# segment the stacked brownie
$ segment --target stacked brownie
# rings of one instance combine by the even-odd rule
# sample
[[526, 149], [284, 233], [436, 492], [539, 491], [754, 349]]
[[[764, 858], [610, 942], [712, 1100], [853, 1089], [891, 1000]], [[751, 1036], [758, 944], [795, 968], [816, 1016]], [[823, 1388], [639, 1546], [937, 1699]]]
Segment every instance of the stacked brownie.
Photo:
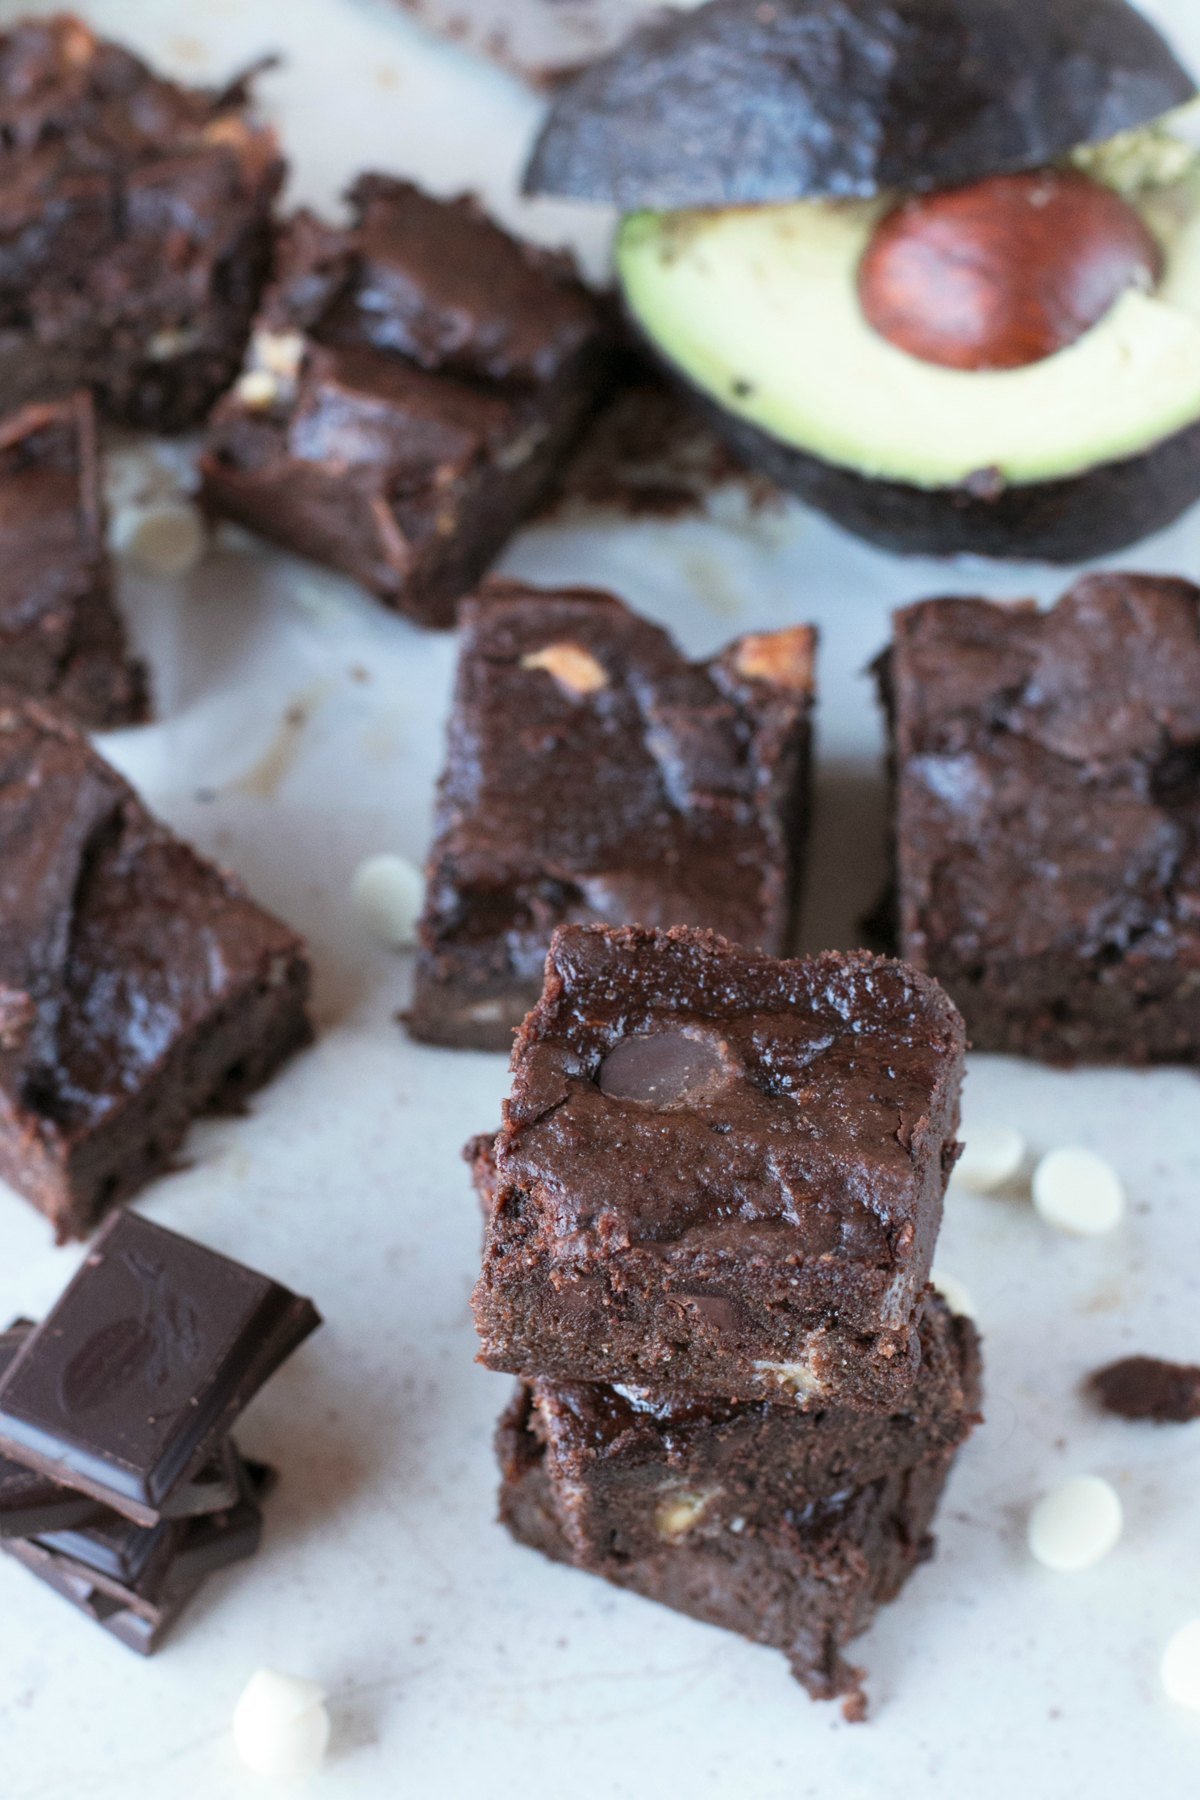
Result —
[[609, 595], [591, 590], [543, 591], [494, 582], [462, 608], [457, 682], [428, 875], [410, 1030], [423, 1041], [479, 1049], [509, 1049], [515, 1029], [538, 998], [550, 936], [563, 923], [705, 925], [740, 943], [781, 955], [787, 946], [805, 837], [816, 634], [807, 626], [741, 637], [708, 662], [688, 662], [665, 633]]
[[957, 1447], [976, 1422], [980, 1360], [975, 1332], [930, 1292], [928, 1278], [956, 1142], [965, 1041], [960, 1017], [935, 983], [902, 964], [859, 953], [788, 962], [736, 948], [708, 931], [590, 927], [559, 930], [550, 949], [542, 997], [518, 1034], [504, 1125], [495, 1140], [471, 1147], [486, 1218], [484, 1268], [474, 1301], [484, 1363], [522, 1377], [499, 1433], [503, 1520], [521, 1541], [608, 1580], [782, 1650], [809, 1691], [862, 1712], [861, 1677], [844, 1650], [929, 1551], [929, 1529]]
[[261, 1500], [274, 1479], [272, 1470], [241, 1457], [229, 1430], [252, 1397], [321, 1322], [311, 1303], [237, 1263], [126, 1212], [113, 1219], [42, 1327], [21, 1320], [0, 1335], [0, 1548], [124, 1644], [142, 1654], [153, 1652], [208, 1576], [256, 1552], [262, 1528]]
[[211, 1108], [235, 1108], [311, 1035], [306, 1010], [310, 974], [305, 946], [293, 931], [254, 903], [233, 877], [203, 860], [154, 819], [126, 783], [61, 716], [32, 702], [0, 702], [0, 1174], [50, 1218], [60, 1239], [86, 1235], [108, 1207], [133, 1193], [169, 1164], [192, 1118]]
[[453, 625], [456, 603], [473, 586], [520, 523], [550, 492], [609, 379], [610, 345], [600, 310], [564, 260], [520, 243], [494, 225], [471, 199], [441, 202], [404, 182], [368, 173], [350, 191], [353, 224], [343, 230], [303, 210], [282, 231], [273, 281], [254, 329], [246, 372], [214, 414], [202, 467], [204, 495], [211, 509], [355, 578], [387, 603], [425, 625]]

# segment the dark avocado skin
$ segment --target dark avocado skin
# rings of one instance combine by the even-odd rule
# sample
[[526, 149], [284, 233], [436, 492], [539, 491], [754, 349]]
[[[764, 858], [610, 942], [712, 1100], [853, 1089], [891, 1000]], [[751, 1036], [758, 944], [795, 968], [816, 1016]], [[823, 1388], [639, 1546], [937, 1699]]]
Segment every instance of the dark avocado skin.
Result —
[[995, 559], [1073, 564], [1112, 554], [1170, 525], [1200, 497], [1200, 421], [1137, 457], [1100, 466], [1066, 479], [990, 489], [984, 478], [977, 494], [966, 488], [925, 489], [903, 483], [872, 479], [789, 446], [732, 413], [673, 371], [717, 432], [746, 463], [855, 534], [894, 553], [935, 556], [970, 554]]
[[526, 192], [614, 202], [624, 210], [711, 207], [817, 198], [865, 197], [890, 188], [913, 192], [972, 182], [986, 175], [1049, 164], [1071, 149], [1145, 123], [1194, 97], [1195, 85], [1155, 28], [1124, 0], [716, 0], [699, 10], [670, 15], [635, 34], [621, 50], [588, 68], [557, 97], [524, 177]]

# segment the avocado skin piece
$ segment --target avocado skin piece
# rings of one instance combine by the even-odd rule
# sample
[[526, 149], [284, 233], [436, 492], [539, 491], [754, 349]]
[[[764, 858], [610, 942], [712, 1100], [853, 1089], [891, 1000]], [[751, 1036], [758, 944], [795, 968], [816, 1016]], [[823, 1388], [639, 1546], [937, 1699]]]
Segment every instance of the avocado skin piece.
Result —
[[987, 175], [1041, 166], [1074, 148], [1146, 123], [1194, 97], [1196, 86], [1155, 28], [1125, 0], [770, 0], [716, 0], [697, 11], [671, 14], [634, 35], [622, 49], [585, 70], [557, 99], [531, 156], [524, 191], [614, 202], [626, 211], [712, 207], [814, 198], [869, 197], [889, 188], [912, 192], [969, 183]]
[[1078, 563], [1114, 553], [1170, 525], [1200, 498], [1200, 420], [1136, 457], [1105, 464], [1061, 480], [997, 487], [991, 492], [982, 479], [977, 493], [969, 487], [925, 489], [905, 483], [873, 479], [791, 447], [728, 411], [680, 375], [675, 374], [701, 412], [740, 459], [856, 535], [895, 553], [934, 556], [971, 554], [996, 560]]

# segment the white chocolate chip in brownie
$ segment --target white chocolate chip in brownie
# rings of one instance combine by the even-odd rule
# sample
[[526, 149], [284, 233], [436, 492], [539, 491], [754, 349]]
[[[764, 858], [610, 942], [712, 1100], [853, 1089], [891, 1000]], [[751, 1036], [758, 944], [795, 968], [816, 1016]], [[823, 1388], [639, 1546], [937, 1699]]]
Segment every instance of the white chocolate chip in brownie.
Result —
[[1194, 1711], [1200, 1711], [1200, 1619], [1194, 1619], [1176, 1631], [1165, 1646], [1160, 1667], [1162, 1683], [1167, 1696], [1175, 1703]]
[[329, 1742], [331, 1723], [321, 1688], [313, 1682], [262, 1668], [251, 1678], [238, 1701], [233, 1717], [233, 1736], [241, 1762], [255, 1774], [277, 1780], [297, 1780], [313, 1774], [323, 1760]]
[[302, 333], [295, 331], [277, 332], [259, 331], [251, 338], [250, 361], [253, 368], [264, 370], [276, 377], [282, 383], [294, 383], [298, 377], [305, 353], [306, 341]]
[[265, 368], [252, 368], [241, 375], [235, 385], [234, 392], [242, 405], [252, 411], [265, 411], [275, 405], [281, 394], [279, 378]]
[[686, 1535], [699, 1521], [713, 1498], [713, 1493], [675, 1490], [666, 1494], [657, 1507], [655, 1515], [655, 1526], [658, 1536], [665, 1541], [674, 1542]]
[[952, 1184], [979, 1194], [993, 1193], [1013, 1182], [1021, 1171], [1027, 1156], [1026, 1141], [1020, 1132], [1010, 1125], [982, 1123], [965, 1129], [962, 1153], [952, 1173]]
[[761, 1372], [770, 1375], [800, 1403], [819, 1396], [824, 1392], [824, 1384], [816, 1374], [810, 1362], [777, 1362], [760, 1360], [755, 1362], [754, 1367]]
[[607, 671], [591, 653], [578, 644], [563, 641], [523, 656], [520, 665], [525, 670], [546, 672], [563, 688], [577, 697], [584, 697], [601, 690], [608, 685]]
[[164, 362], [176, 359], [194, 350], [199, 342], [199, 334], [194, 328], [186, 327], [162, 328], [151, 335], [146, 347], [147, 359], [154, 362]]
[[1032, 1181], [1033, 1204], [1041, 1217], [1049, 1224], [1062, 1231], [1085, 1236], [1103, 1235], [1115, 1229], [1124, 1217], [1126, 1203], [1123, 1186], [1117, 1173], [1104, 1158], [1084, 1146], [1062, 1146], [1042, 1157], [1034, 1171]]
[[1041, 1498], [1032, 1509], [1028, 1523], [1028, 1544], [1032, 1555], [1047, 1568], [1064, 1573], [1074, 1573], [1092, 1567], [1110, 1553], [1119, 1540], [1123, 1527], [1123, 1509], [1115, 1489], [1100, 1476], [1080, 1476], [1065, 1480]]
[[414, 944], [423, 902], [424, 883], [421, 871], [409, 859], [393, 854], [381, 854], [366, 859], [357, 867], [352, 882], [352, 894], [356, 910], [363, 923], [385, 947], [395, 950], [410, 949]]
[[802, 626], [769, 633], [748, 635], [741, 640], [735, 653], [735, 669], [744, 678], [760, 680], [794, 692], [807, 693], [812, 689], [814, 639], [811, 628]]

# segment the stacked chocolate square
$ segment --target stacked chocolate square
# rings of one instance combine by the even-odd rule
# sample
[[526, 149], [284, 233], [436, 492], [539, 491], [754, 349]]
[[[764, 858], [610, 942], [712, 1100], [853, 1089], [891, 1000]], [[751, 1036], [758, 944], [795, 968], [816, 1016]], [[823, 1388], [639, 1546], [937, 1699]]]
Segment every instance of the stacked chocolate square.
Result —
[[566, 927], [553, 939], [542, 997], [517, 1036], [512, 1092], [499, 1136], [475, 1146], [475, 1173], [487, 1217], [483, 1274], [474, 1299], [485, 1364], [522, 1377], [499, 1432], [503, 1520], [521, 1541], [623, 1586], [782, 1650], [815, 1697], [845, 1696], [848, 1715], [863, 1712], [861, 1676], [844, 1649], [928, 1553], [930, 1527], [957, 1449], [979, 1416], [980, 1350], [970, 1322], [954, 1317], [927, 1285], [956, 1143], [965, 1042], [961, 1018], [936, 984], [902, 964], [859, 953], [788, 962], [740, 950], [706, 931]]
[[0, 1335], [0, 1547], [132, 1650], [149, 1655], [210, 1574], [256, 1553], [262, 1526], [261, 1502], [274, 1472], [241, 1456], [229, 1432], [248, 1402], [321, 1321], [310, 1301], [204, 1247], [123, 1211], [104, 1229], [77, 1275], [40, 1328], [21, 1320]]

